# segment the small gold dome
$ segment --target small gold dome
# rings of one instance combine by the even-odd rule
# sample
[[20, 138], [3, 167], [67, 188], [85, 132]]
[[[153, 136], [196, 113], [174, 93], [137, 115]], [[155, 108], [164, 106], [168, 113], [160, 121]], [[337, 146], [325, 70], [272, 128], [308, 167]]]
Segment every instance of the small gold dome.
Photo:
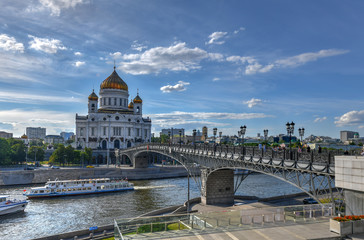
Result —
[[28, 137], [24, 134], [20, 137], [23, 139], [28, 139]]
[[118, 89], [128, 91], [128, 87], [126, 83], [122, 80], [116, 72], [114, 66], [114, 70], [112, 74], [101, 83], [100, 88], [101, 89]]
[[129, 109], [133, 109], [134, 107], [133, 101], [131, 101], [128, 106]]
[[88, 99], [91, 101], [98, 101], [98, 96], [94, 93], [94, 89], [93, 92], [89, 95]]
[[134, 99], [133, 102], [136, 103], [142, 103], [143, 102], [141, 98], [140, 98], [138, 94]]

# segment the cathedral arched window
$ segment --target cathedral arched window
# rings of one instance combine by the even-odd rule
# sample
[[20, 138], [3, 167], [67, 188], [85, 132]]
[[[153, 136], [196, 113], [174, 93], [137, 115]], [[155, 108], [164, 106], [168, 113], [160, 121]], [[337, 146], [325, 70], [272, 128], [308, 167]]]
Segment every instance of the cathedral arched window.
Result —
[[136, 110], [137, 113], [140, 113], [140, 110], [139, 105]]

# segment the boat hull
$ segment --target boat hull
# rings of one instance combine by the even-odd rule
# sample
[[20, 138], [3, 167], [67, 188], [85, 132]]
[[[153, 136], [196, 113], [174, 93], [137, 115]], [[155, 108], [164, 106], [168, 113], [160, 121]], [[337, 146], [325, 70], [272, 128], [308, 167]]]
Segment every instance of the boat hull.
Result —
[[57, 197], [74, 196], [85, 195], [98, 194], [105, 193], [118, 192], [134, 190], [134, 188], [132, 187], [127, 187], [129, 188], [115, 189], [99, 190], [83, 192], [84, 191], [78, 192], [59, 192], [39, 194], [25, 194], [25, 195], [28, 199], [41, 198], [50, 198]]
[[5, 215], [11, 214], [24, 211], [28, 203], [27, 201], [23, 201], [23, 202], [12, 203], [8, 205], [2, 206], [0, 208], [0, 216]]

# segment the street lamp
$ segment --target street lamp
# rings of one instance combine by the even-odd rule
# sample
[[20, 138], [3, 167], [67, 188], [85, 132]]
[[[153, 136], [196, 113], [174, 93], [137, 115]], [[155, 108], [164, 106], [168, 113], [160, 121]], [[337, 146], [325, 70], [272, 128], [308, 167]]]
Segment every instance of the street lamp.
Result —
[[27, 155], [29, 150], [29, 146], [27, 145], [25, 145], [24, 150], [25, 148], [26, 158], [25, 156], [26, 164], [26, 169], [28, 165], [28, 156]]
[[196, 149], [196, 129], [193, 129], [193, 139], [194, 149]]
[[214, 141], [216, 144], [216, 140], [217, 128], [213, 128]]
[[264, 131], [264, 135], [265, 141], [267, 141], [268, 133], [268, 129], [264, 129], [266, 130], [262, 130]]
[[305, 129], [304, 128], [300, 128], [298, 129], [299, 133], [299, 134], [301, 138], [301, 144], [302, 142], [302, 137], [303, 139]]
[[168, 142], [170, 146], [171, 141], [170, 136], [171, 138], [171, 131], [168, 131]]
[[295, 123], [293, 121], [290, 123], [288, 122], [286, 123], [287, 133], [289, 136], [289, 143], [290, 157], [291, 159], [291, 141], [292, 135], [294, 132], [294, 127]]
[[241, 125], [240, 130], [242, 138], [242, 143], [244, 146], [244, 136], [246, 132], [246, 127], [247, 129], [246, 125], [242, 126]]
[[179, 130], [180, 143], [180, 147], [181, 149], [182, 138], [181, 140], [182, 130]]
[[238, 140], [236, 141], [240, 144], [239, 145], [241, 144], [240, 138], [241, 140], [241, 132], [239, 129], [238, 134]]

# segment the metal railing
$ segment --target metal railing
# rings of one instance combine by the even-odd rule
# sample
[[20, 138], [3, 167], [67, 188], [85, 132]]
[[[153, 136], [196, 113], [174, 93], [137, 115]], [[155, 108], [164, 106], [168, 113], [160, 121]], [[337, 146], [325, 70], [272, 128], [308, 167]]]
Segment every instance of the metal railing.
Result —
[[118, 220], [114, 220], [115, 232], [115, 240], [121, 240], [128, 239], [129, 235], [134, 237], [142, 233], [144, 238], [146, 234], [158, 234], [161, 232], [171, 232], [175, 235], [182, 233], [204, 230], [204, 231], [230, 228], [261, 228], [266, 226], [270, 226], [286, 224], [302, 223], [327, 221], [327, 218], [333, 216], [335, 207], [331, 204], [324, 205], [302, 205], [282, 207], [266, 208], [254, 209], [235, 211], [215, 212], [191, 214], [171, 215], [158, 216], [154, 217], [130, 218], [122, 219]]

